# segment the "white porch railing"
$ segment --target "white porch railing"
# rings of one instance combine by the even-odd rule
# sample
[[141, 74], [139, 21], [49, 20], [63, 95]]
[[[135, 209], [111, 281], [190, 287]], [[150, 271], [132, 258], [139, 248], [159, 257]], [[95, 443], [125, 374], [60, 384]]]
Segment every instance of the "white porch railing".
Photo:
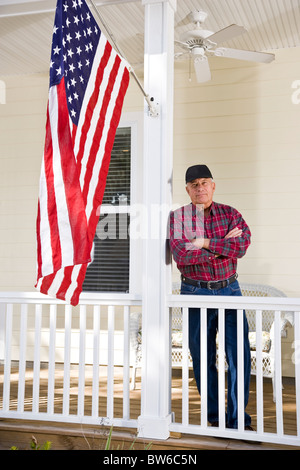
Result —
[[[183, 316], [182, 361], [182, 417], [181, 422], [176, 422], [176, 415], [170, 427], [171, 431], [209, 436], [219, 436], [231, 438], [300, 446], [300, 305], [300, 299], [278, 298], [268, 298], [201, 296], [201, 300], [195, 296], [181, 296], [173, 295], [168, 297], [168, 307], [172, 308], [181, 307]], [[263, 311], [274, 311], [274, 339], [275, 343], [274, 366], [275, 373], [274, 382], [274, 387], [276, 391], [276, 429], [274, 433], [265, 432], [264, 427], [263, 361], [263, 354], [261, 349], [256, 346], [256, 404], [257, 432], [244, 431], [244, 373], [243, 344], [243, 309], [255, 311], [256, 319], [256, 345], [262, 344], [262, 319]], [[225, 331], [224, 324], [226, 308], [233, 308], [238, 310], [237, 338], [238, 356], [238, 430], [226, 428], [225, 417]], [[295, 353], [294, 354], [296, 414], [296, 435], [285, 434], [283, 416], [282, 375], [281, 324], [286, 311], [290, 319], [293, 311]], [[189, 387], [188, 328], [188, 309], [201, 307], [201, 391], [201, 413], [199, 424], [191, 424], [189, 417]], [[208, 308], [216, 308], [219, 312], [218, 342], [219, 410], [219, 428], [209, 427], [207, 420], [207, 394], [203, 391], [207, 390], [207, 339], [206, 335], [207, 313]]]
[[[166, 309], [182, 308], [183, 322], [182, 367], [182, 420], [177, 419], [176, 413], [169, 427], [169, 431], [206, 436], [219, 436], [231, 438], [300, 446], [300, 299], [279, 298], [223, 297], [203, 297], [171, 295], [166, 298]], [[139, 428], [138, 416], [142, 416], [143, 407], [132, 417], [130, 402], [130, 368], [135, 359], [130, 347], [131, 320], [136, 312], [141, 312], [141, 298], [133, 295], [97, 295], [93, 297], [83, 294], [79, 306], [75, 308], [37, 293], [0, 293], [0, 361], [3, 390], [0, 400], [0, 418], [24, 419], [113, 426]], [[257, 344], [261, 343], [263, 310], [274, 311], [275, 372], [276, 406], [276, 432], [266, 432], [264, 425], [264, 386], [262, 368], [262, 350], [256, 349], [256, 412], [257, 432], [244, 431], [243, 362], [242, 332], [243, 328], [242, 309], [255, 311]], [[189, 401], [188, 312], [188, 308], [201, 306], [201, 388], [206, 391], [206, 338], [205, 329], [207, 308], [219, 308], [219, 428], [209, 427], [207, 420], [207, 398], [204, 392], [199, 399], [199, 424], [190, 423]], [[226, 396], [225, 392], [224, 335], [224, 321], [226, 308], [238, 309], [238, 399], [239, 421], [237, 430], [227, 429], [225, 421]], [[293, 435], [286, 432], [283, 413], [281, 355], [281, 315], [285, 312], [294, 312], [294, 329], [295, 405], [296, 423]], [[123, 376], [121, 386], [122, 405], [118, 409], [118, 417], [115, 408], [115, 365], [120, 365]], [[58, 362], [63, 369], [61, 409], [57, 411], [55, 382]], [[46, 363], [48, 382], [46, 404], [41, 407], [40, 380]], [[26, 401], [28, 362], [33, 364], [32, 377], [32, 388], [30, 410]], [[86, 364], [91, 368], [91, 405], [86, 409]], [[107, 389], [105, 407], [99, 403], [99, 388], [104, 382]], [[14, 368], [17, 368], [17, 394], [13, 397], [11, 392]], [[161, 400], [169, 400], [171, 413], [171, 390], [165, 390]], [[99, 376], [99, 364], [105, 364], [107, 374], [104, 378]], [[71, 381], [74, 368], [76, 372], [76, 391], [72, 390]], [[142, 403], [146, 397], [142, 382]], [[171, 354], [171, 344], [164, 349]], [[71, 409], [71, 403], [76, 399], [76, 406]], [[152, 439], [156, 439], [154, 427]], [[171, 361], [167, 357], [160, 360]], [[153, 352], [157, 346], [153, 343]]]
[[[99, 424], [127, 427], [137, 427], [137, 420], [130, 418], [130, 310], [141, 304], [140, 298], [130, 295], [103, 295], [95, 297], [83, 295], [80, 305], [75, 308], [37, 293], [0, 293], [0, 360], [3, 365], [3, 393], [0, 417], [5, 418], [51, 421], [70, 423]], [[114, 411], [114, 368], [116, 364], [122, 365], [123, 375], [122, 392], [122, 417], [116, 417]], [[62, 412], [55, 411], [55, 375], [58, 363], [63, 369]], [[48, 369], [47, 411], [40, 412], [40, 378], [43, 362]], [[106, 408], [100, 411], [99, 396], [99, 367], [100, 363], [107, 365], [107, 372], [104, 379], [107, 390]], [[26, 369], [29, 363], [33, 363], [32, 392], [32, 410], [24, 409], [26, 378]], [[85, 410], [85, 376], [87, 363], [92, 370], [92, 403], [89, 411]], [[12, 364], [18, 367], [18, 389], [17, 398], [11, 396]], [[77, 402], [71, 411], [70, 397], [71, 389], [71, 377], [75, 369]], [[120, 325], [116, 331], [116, 319]], [[118, 344], [113, 344], [117, 340]]]

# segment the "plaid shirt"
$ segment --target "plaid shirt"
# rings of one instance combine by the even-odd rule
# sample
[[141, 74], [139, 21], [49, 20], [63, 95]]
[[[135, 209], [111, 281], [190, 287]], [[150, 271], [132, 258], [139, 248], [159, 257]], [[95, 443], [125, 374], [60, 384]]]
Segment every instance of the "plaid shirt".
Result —
[[[235, 209], [229, 206], [213, 202], [208, 215], [204, 217], [204, 211], [199, 212], [197, 208], [192, 204], [183, 207], [175, 211], [170, 214], [170, 248], [174, 259], [180, 272], [188, 278], [197, 280], [208, 281], [224, 280], [227, 279], [236, 273], [237, 263], [237, 259], [243, 257], [250, 244], [251, 233], [249, 228], [239, 212]], [[205, 238], [210, 239], [210, 243], [209, 250], [196, 248], [190, 241], [195, 238]], [[237, 227], [243, 230], [241, 237], [225, 239], [226, 234]]]

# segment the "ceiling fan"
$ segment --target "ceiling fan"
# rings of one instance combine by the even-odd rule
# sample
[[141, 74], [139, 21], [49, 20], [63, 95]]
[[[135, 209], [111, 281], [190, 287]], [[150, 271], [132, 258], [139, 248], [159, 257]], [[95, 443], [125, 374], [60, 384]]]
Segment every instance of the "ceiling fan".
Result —
[[234, 49], [216, 46], [231, 39], [239, 35], [246, 33], [247, 31], [243, 26], [239, 26], [235, 24], [229, 26], [215, 33], [202, 28], [202, 25], [205, 21], [208, 15], [206, 12], [197, 10], [192, 12], [188, 15], [191, 22], [195, 23], [195, 28], [185, 33], [181, 36], [179, 41], [174, 41], [186, 51], [175, 54], [175, 59], [181, 58], [186, 56], [193, 60], [198, 83], [202, 83], [211, 80], [211, 73], [208, 60], [208, 56], [215, 56], [264, 63], [271, 63], [275, 58], [275, 54]]

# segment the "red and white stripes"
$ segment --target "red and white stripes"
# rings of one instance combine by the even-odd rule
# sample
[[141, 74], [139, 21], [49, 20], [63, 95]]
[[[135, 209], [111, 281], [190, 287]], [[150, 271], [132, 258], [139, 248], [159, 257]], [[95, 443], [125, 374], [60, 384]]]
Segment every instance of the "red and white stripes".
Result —
[[37, 223], [38, 275], [37, 287], [41, 292], [67, 301], [74, 305], [78, 303], [87, 265], [91, 261], [90, 254], [98, 220], [97, 209], [102, 202], [115, 134], [119, 122], [124, 98], [129, 82], [129, 73], [124, 60], [120, 58], [102, 34], [95, 55], [91, 73], [83, 101], [77, 128], [70, 119], [67, 104], [64, 77], [58, 85], [50, 87], [47, 117], [45, 147], [41, 173]]

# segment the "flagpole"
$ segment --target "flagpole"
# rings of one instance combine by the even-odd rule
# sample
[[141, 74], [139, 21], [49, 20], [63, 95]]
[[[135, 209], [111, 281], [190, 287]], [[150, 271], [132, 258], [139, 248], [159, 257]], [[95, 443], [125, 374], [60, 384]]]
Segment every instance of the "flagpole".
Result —
[[138, 86], [142, 92], [147, 103], [149, 108], [149, 112], [152, 117], [158, 116], [158, 112], [154, 104], [154, 98], [147, 94], [144, 89], [141, 83], [134, 70], [127, 60], [124, 54], [117, 44], [112, 34], [99, 11], [96, 5], [93, 0], [90, 0], [91, 5], [92, 5], [97, 17], [106, 31], [113, 45], [117, 51], [121, 56], [127, 62], [129, 66], [129, 71], [135, 80]]

